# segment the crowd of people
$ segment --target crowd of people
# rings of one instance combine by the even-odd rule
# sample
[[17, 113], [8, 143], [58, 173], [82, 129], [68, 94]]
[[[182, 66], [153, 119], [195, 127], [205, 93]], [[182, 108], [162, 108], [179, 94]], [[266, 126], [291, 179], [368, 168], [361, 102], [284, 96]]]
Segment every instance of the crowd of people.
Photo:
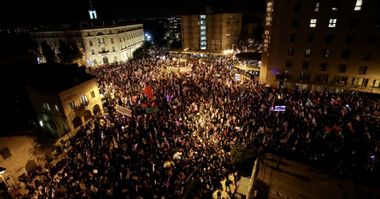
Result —
[[[268, 151], [285, 155], [290, 155], [315, 163], [322, 163], [341, 172], [344, 164], [344, 170], [358, 174], [375, 172], [380, 147], [378, 143], [380, 125], [377, 115], [380, 110], [379, 100], [359, 93], [334, 93], [326, 91], [311, 91], [299, 89], [279, 89], [268, 87], [252, 79], [236, 80], [232, 70], [235, 61], [232, 57], [220, 56], [199, 57], [194, 55], [174, 56], [155, 49], [145, 58], [132, 60], [121, 66], [96, 68], [90, 72], [96, 75], [100, 92], [104, 97], [104, 114], [95, 116], [79, 130], [77, 134], [57, 148], [57, 161], [44, 173], [38, 179], [28, 183], [29, 194], [27, 198], [178, 198], [190, 193], [185, 188], [195, 180], [199, 181], [199, 188], [193, 192], [205, 198], [211, 198], [213, 192], [221, 189], [221, 181], [237, 170], [231, 162], [231, 149], [235, 147], [264, 147]], [[184, 74], [168, 72], [167, 67], [188, 67], [192, 70]], [[132, 116], [122, 115], [114, 109], [118, 105], [132, 110]], [[153, 88], [153, 97], [149, 97], [144, 90], [148, 87]], [[276, 111], [276, 105], [286, 106], [285, 111]], [[147, 111], [154, 106], [156, 111]]]

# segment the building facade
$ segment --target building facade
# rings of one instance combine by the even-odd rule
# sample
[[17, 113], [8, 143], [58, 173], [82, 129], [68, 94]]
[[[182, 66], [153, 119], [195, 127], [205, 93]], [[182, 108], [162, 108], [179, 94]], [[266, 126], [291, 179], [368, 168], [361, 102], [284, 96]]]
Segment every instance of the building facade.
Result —
[[43, 55], [42, 50], [42, 42], [46, 42], [56, 54], [59, 54], [59, 41], [61, 40], [65, 42], [75, 42], [83, 54], [83, 63], [88, 67], [95, 67], [101, 65], [105, 65], [124, 62], [133, 57], [133, 52], [143, 45], [144, 39], [143, 24], [134, 24], [136, 25], [116, 26], [112, 27], [92, 28], [76, 30], [54, 31], [32, 32], [31, 35], [32, 39], [37, 45], [37, 58], [40, 63], [44, 63], [46, 60]]
[[[101, 98], [95, 77], [85, 73], [85, 71], [81, 68], [70, 68], [70, 70], [81, 70], [77, 74], [61, 72], [62, 76], [61, 81], [45, 81], [52, 85], [46, 86], [39, 83], [30, 87], [28, 90], [32, 105], [36, 113], [36, 119], [42, 131], [51, 133], [55, 136], [60, 137], [66, 133], [73, 132], [97, 114], [103, 114], [103, 108]], [[62, 66], [66, 68], [70, 66]], [[41, 79], [41, 83], [45, 82]], [[55, 83], [61, 84], [57, 86]]]
[[185, 15], [181, 16], [182, 22], [182, 48], [186, 50], [193, 51], [221, 51], [233, 49], [239, 38], [242, 26], [242, 14], [238, 13], [222, 13], [218, 14], [196, 15]]
[[32, 136], [22, 135], [18, 135], [16, 136], [12, 136], [0, 137], [0, 163], [1, 167], [6, 168], [5, 172], [0, 174], [0, 181], [5, 184], [5, 186], [9, 187], [18, 185], [20, 177], [29, 175], [37, 166], [41, 168], [45, 166], [46, 162], [45, 162], [43, 154], [36, 150], [36, 144]]
[[177, 17], [178, 16], [174, 17], [169, 17], [168, 19], [169, 25], [168, 30], [169, 28], [169, 33], [170, 43], [175, 42], [181, 42], [181, 17]]
[[260, 73], [260, 81], [275, 86], [284, 86], [291, 87], [295, 85], [306, 88], [316, 89], [331, 88], [339, 90], [346, 89], [369, 92], [380, 93], [380, 57], [376, 55], [380, 54], [380, 19], [377, 13], [380, 6], [380, 1], [360, 0], [315, 0], [311, 1], [291, 0], [267, 0], [267, 6], [264, 27], [264, 38], [262, 60], [262, 67]]

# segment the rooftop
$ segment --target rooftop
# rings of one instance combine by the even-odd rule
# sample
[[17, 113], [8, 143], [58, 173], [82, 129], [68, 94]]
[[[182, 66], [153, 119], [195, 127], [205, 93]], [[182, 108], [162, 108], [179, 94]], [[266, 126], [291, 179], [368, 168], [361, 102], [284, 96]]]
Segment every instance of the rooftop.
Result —
[[27, 79], [26, 85], [31, 86], [32, 89], [39, 91], [58, 93], [69, 89], [77, 85], [87, 81], [95, 77], [85, 72], [85, 67], [79, 67], [76, 65], [51, 64], [41, 64], [39, 65], [34, 65], [30, 67], [26, 70], [26, 75], [27, 73], [29, 77]]

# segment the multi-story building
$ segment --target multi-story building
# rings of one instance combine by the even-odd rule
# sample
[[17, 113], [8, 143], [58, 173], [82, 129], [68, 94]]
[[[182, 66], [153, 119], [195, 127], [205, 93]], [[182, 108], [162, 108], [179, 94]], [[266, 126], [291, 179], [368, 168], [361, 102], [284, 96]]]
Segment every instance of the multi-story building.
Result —
[[169, 33], [171, 42], [180, 42], [181, 40], [181, 17], [170, 17], [168, 18], [169, 26]]
[[125, 62], [132, 57], [135, 50], [143, 45], [144, 39], [143, 24], [137, 24], [133, 25], [119, 26], [109, 27], [93, 28], [74, 30], [54, 31], [32, 32], [31, 35], [33, 41], [37, 44], [38, 48], [37, 53], [39, 62], [45, 62], [42, 51], [42, 42], [46, 42], [56, 54], [59, 54], [59, 41], [61, 40], [65, 42], [75, 42], [84, 55], [83, 57], [86, 66], [91, 67], [102, 65], [108, 65], [108, 64]]
[[377, 13], [380, 6], [380, 1], [364, 0], [314, 0], [310, 1], [292, 0], [267, 0], [267, 5], [264, 29], [264, 46], [262, 58], [262, 67], [260, 73], [260, 80], [273, 86], [292, 86], [297, 85], [305, 88], [318, 89], [326, 88], [349, 89], [361, 91], [380, 93], [380, 57], [376, 55], [380, 54], [380, 19]]
[[193, 51], [198, 51], [200, 50], [221, 52], [221, 51], [233, 49], [239, 38], [242, 26], [242, 14], [238, 13], [216, 13], [218, 14], [196, 15], [182, 15], [182, 48], [186, 50]]
[[84, 68], [80, 68], [73, 65], [56, 65], [42, 64], [33, 69], [35, 77], [28, 90], [32, 105], [36, 113], [38, 124], [44, 132], [48, 132], [59, 137], [69, 132], [73, 132], [84, 123], [91, 119], [92, 116], [103, 113], [102, 103], [98, 87], [97, 86], [95, 77], [85, 72]]

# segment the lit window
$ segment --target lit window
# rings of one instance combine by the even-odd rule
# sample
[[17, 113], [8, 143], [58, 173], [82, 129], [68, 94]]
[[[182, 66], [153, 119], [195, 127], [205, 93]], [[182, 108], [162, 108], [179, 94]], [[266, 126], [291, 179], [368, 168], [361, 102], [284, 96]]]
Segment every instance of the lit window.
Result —
[[360, 11], [362, 6], [362, 2], [363, 4], [362, 0], [356, 0], [356, 3], [354, 9], [356, 11]]
[[56, 111], [59, 111], [59, 108], [56, 104], [55, 107]]
[[201, 34], [202, 35], [206, 35], [206, 31], [201, 31], [200, 35]]
[[310, 23], [309, 27], [316, 27], [317, 23], [317, 19], [310, 19]]
[[200, 26], [201, 31], [202, 30], [206, 30], [206, 26]]
[[201, 40], [206, 40], [206, 38], [207, 37], [203, 36], [202, 35]]
[[306, 48], [305, 51], [305, 56], [310, 56], [311, 54], [311, 49], [310, 48]]
[[203, 46], [202, 45], [201, 50], [206, 50], [206, 48], [207, 47]]
[[74, 101], [70, 102], [69, 104], [71, 108], [71, 109], [75, 109], [76, 107], [76, 105]]
[[329, 19], [329, 25], [328, 26], [329, 28], [336, 27], [337, 19]]
[[320, 3], [318, 2], [316, 3], [315, 4], [314, 11], [317, 12], [319, 12]]
[[201, 20], [202, 19], [205, 19], [206, 17], [206, 15], [200, 15]]
[[84, 95], [85, 96], [81, 96], [80, 99], [82, 105], [87, 105], [88, 104], [88, 100], [86, 96]]

